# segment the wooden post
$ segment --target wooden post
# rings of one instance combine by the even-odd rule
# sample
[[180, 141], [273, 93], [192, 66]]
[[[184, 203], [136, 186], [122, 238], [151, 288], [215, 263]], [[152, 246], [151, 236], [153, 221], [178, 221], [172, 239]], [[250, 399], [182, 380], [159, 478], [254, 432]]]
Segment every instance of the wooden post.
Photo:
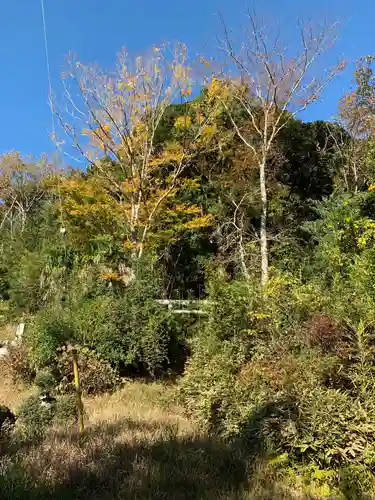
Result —
[[76, 396], [77, 413], [78, 417], [78, 422], [79, 432], [82, 433], [84, 432], [84, 409], [82, 400], [80, 382], [77, 355], [76, 351], [73, 347], [72, 351], [73, 367], [74, 377], [74, 381]]

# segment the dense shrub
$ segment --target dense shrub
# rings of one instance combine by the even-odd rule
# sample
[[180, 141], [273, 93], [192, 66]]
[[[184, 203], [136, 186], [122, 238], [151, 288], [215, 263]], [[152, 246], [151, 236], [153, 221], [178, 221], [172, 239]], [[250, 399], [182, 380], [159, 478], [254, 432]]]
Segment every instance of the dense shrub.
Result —
[[258, 319], [258, 326], [264, 326], [268, 319], [266, 315], [256, 318], [257, 307], [259, 304], [259, 288], [255, 281], [247, 283], [242, 281], [235, 281], [229, 282], [219, 273], [211, 276], [208, 284], [209, 300], [210, 305], [208, 309], [209, 314], [203, 335], [204, 336], [210, 335], [222, 341], [246, 336], [250, 338], [253, 329]]
[[115, 367], [126, 366], [140, 367], [153, 374], [166, 369], [169, 364], [179, 360], [169, 359], [168, 354], [175, 352], [171, 347], [179, 343], [184, 336], [184, 332], [179, 321], [165, 309], [156, 303], [155, 299], [160, 298], [161, 279], [155, 272], [143, 270], [138, 278], [130, 283], [120, 296], [102, 295], [86, 301], [73, 307], [71, 315], [74, 326], [76, 342], [90, 347], [96, 350], [101, 357]]
[[[263, 302], [253, 291], [250, 299], [241, 283], [223, 284], [216, 295], [208, 320], [192, 345], [192, 354], [178, 388], [178, 397], [188, 412], [209, 431], [217, 433], [226, 439], [240, 439], [252, 449], [273, 454], [286, 453], [294, 462], [303, 463], [310, 461], [324, 467], [343, 467], [355, 462], [366, 466], [373, 449], [375, 416], [373, 400], [370, 396], [371, 352], [371, 336], [363, 327], [350, 332], [347, 325], [342, 327], [339, 314], [313, 314], [309, 312], [308, 288], [294, 281], [278, 277], [270, 282], [271, 289]], [[244, 308], [239, 316], [236, 315], [242, 303]], [[229, 311], [234, 310], [221, 316], [221, 311]], [[343, 378], [343, 370], [347, 378]]]
[[[141, 300], [140, 296], [137, 297], [130, 293], [117, 303], [116, 318], [116, 324], [119, 335], [119, 344], [122, 348], [122, 359], [117, 359], [122, 364], [136, 366], [144, 366], [149, 373], [154, 375], [168, 367], [169, 363], [176, 361], [168, 358], [168, 352], [171, 352], [170, 346], [177, 343], [181, 337], [181, 331], [177, 321], [167, 310], [156, 304], [154, 296]], [[113, 352], [111, 345], [103, 345], [103, 354]]]
[[307, 331], [307, 341], [310, 346], [319, 347], [323, 352], [332, 351], [334, 352], [339, 350], [344, 334], [343, 328], [338, 325], [333, 319], [326, 315], [316, 314], [309, 320]]
[[216, 340], [196, 345], [193, 355], [187, 364], [184, 376], [180, 381], [178, 389], [178, 396], [184, 403], [186, 409], [207, 428], [226, 437], [233, 437], [246, 434], [249, 438], [249, 423], [268, 412], [264, 408], [280, 405], [280, 410], [286, 401], [296, 408], [299, 391], [303, 393], [320, 384], [323, 384], [335, 369], [340, 369], [335, 357], [324, 357], [317, 363], [316, 352], [303, 351], [298, 355], [290, 353], [285, 349], [272, 353], [257, 355], [250, 360], [242, 345], [227, 341], [219, 344]]
[[360, 401], [353, 398], [345, 392], [339, 390], [316, 387], [300, 393], [298, 400], [299, 415], [296, 424], [296, 431], [292, 441], [288, 445], [292, 454], [306, 458], [310, 458], [321, 465], [325, 466], [336, 465], [347, 465], [352, 462], [365, 464], [372, 459], [371, 455], [374, 446], [375, 424], [375, 415], [374, 408], [367, 408]]
[[370, 468], [365, 465], [353, 464], [337, 468], [331, 467], [322, 468], [319, 464], [309, 462], [303, 463], [290, 461], [287, 454], [285, 453], [270, 461], [282, 479], [283, 483], [290, 485], [293, 489], [297, 488], [305, 494], [310, 499], [328, 499], [341, 500], [354, 499], [361, 500], [374, 498], [373, 475]]
[[[20, 256], [19, 261], [14, 266], [12, 275], [10, 277], [11, 286], [10, 299], [14, 308], [34, 313], [42, 306], [44, 302], [43, 298], [48, 288], [42, 285], [40, 278], [45, 264], [45, 256], [31, 251], [24, 250]], [[17, 248], [18, 252], [21, 249]]]
[[25, 437], [31, 439], [35, 439], [43, 436], [53, 419], [55, 410], [53, 405], [42, 405], [38, 395], [31, 396], [24, 401], [19, 409], [18, 413], [21, 430]]
[[225, 438], [241, 438], [252, 449], [256, 448], [274, 454], [285, 452], [295, 460], [303, 461], [307, 459], [326, 467], [334, 465], [340, 466], [354, 462], [365, 464], [373, 448], [373, 438], [375, 431], [375, 412], [347, 393], [324, 385], [327, 374], [339, 367], [336, 358], [323, 357], [319, 362], [316, 352], [308, 352], [295, 356], [284, 352], [279, 356], [257, 359], [244, 363], [241, 351], [230, 343], [224, 343], [210, 352], [199, 349], [189, 361], [185, 375], [180, 383], [179, 394], [188, 412], [208, 430], [219, 434]]
[[58, 424], [69, 425], [76, 421], [77, 417], [76, 395], [71, 394], [64, 395], [58, 396], [56, 403], [54, 415], [54, 421]]
[[238, 405], [233, 404], [236, 397], [236, 374], [244, 362], [245, 354], [241, 345], [236, 346], [228, 341], [219, 344], [216, 339], [210, 339], [203, 344], [193, 346], [193, 355], [187, 364], [184, 375], [180, 382], [178, 389], [178, 399], [183, 404], [186, 411], [208, 431], [221, 434], [226, 437], [238, 434], [243, 422], [243, 413], [247, 411], [238, 400]]
[[70, 394], [68, 395], [61, 395], [56, 398], [51, 398], [51, 402], [44, 403], [40, 398], [40, 394], [31, 396], [24, 401], [18, 411], [18, 429], [21, 433], [20, 436], [27, 439], [36, 440], [43, 437], [48, 429], [52, 424], [65, 425], [71, 425], [75, 422], [77, 418], [76, 399], [75, 395]]
[[11, 377], [15, 382], [21, 382], [30, 383], [33, 379], [35, 372], [30, 359], [27, 347], [24, 343], [17, 345], [8, 347], [9, 355], [2, 361], [5, 370]]
[[[101, 358], [96, 352], [86, 347], [79, 347], [76, 349], [82, 394], [99, 394], [105, 392], [114, 390], [118, 386], [120, 382], [115, 369], [111, 367], [109, 363]], [[57, 388], [60, 393], [69, 393], [74, 391], [74, 378], [72, 356], [68, 349], [63, 348], [56, 361], [57, 365], [56, 368], [59, 382]]]
[[36, 374], [34, 381], [34, 384], [42, 391], [48, 391], [52, 390], [55, 386], [57, 381], [55, 375], [49, 371], [41, 371]]
[[58, 349], [70, 342], [96, 351], [101, 360], [107, 362], [115, 369], [122, 367], [132, 367], [141, 372], [153, 375], [161, 373], [178, 364], [180, 360], [175, 358], [184, 355], [179, 347], [185, 341], [185, 331], [180, 320], [176, 319], [169, 311], [155, 302], [160, 296], [161, 279], [150, 271], [132, 282], [119, 294], [108, 293], [91, 297], [70, 295], [63, 307], [50, 307], [39, 312], [30, 328], [26, 339], [32, 360], [38, 368], [53, 366]]
[[28, 329], [25, 338], [26, 344], [29, 350], [31, 359], [37, 368], [43, 368], [53, 364], [57, 353], [57, 349], [66, 342], [74, 338], [74, 330], [70, 320], [68, 320], [68, 312], [59, 307], [50, 307], [39, 312]]

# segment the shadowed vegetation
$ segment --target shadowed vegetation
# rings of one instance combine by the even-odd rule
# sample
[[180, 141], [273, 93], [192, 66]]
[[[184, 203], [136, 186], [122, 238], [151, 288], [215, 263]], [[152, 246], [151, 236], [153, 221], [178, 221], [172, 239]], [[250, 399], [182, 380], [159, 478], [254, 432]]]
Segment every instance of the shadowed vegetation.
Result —
[[[344, 61], [323, 70], [325, 56], [336, 39], [335, 26], [300, 26], [299, 39], [288, 49], [270, 27], [263, 27], [258, 17], [249, 14], [250, 29], [232, 39], [223, 22], [219, 48], [223, 57], [193, 60], [184, 44], [165, 44], [135, 58], [121, 50], [112, 71], [72, 59], [63, 74], [65, 96], [53, 106], [59, 128], [54, 138], [69, 156], [73, 149], [84, 163], [84, 168], [58, 167], [49, 158], [26, 159], [14, 151], [0, 156], [0, 405], [4, 414], [19, 417], [0, 428], [0, 499], [255, 499], [367, 500], [375, 498], [375, 287], [375, 97], [374, 56], [358, 60], [351, 90], [338, 98], [338, 120], [307, 123], [300, 119], [307, 107], [322, 98], [326, 86], [345, 69]], [[77, 432], [77, 419], [82, 426], [80, 396], [84, 403], [85, 432]], [[25, 324], [23, 336], [14, 337], [18, 323]]]

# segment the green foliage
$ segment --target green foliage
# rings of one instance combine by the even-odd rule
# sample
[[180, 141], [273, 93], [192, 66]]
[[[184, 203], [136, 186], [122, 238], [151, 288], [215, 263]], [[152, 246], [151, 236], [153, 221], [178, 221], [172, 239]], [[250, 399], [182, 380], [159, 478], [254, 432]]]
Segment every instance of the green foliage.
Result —
[[329, 467], [322, 469], [319, 465], [312, 463], [303, 464], [290, 462], [288, 455], [284, 454], [271, 461], [283, 478], [283, 482], [295, 488], [297, 486], [309, 498], [329, 499], [333, 498], [338, 500], [355, 499], [361, 500], [365, 498], [373, 499], [373, 478], [370, 469], [365, 466], [357, 465], [353, 465], [342, 467], [338, 469]]
[[[248, 401], [243, 407], [243, 400], [240, 396], [242, 390], [237, 383], [237, 375], [243, 365], [250, 359], [254, 349], [254, 327], [257, 321], [263, 322], [263, 317], [258, 317], [255, 311], [258, 298], [256, 287], [244, 282], [227, 282], [221, 270], [212, 273], [208, 289], [210, 293], [209, 298], [208, 317], [203, 328], [192, 341], [192, 355], [185, 368], [184, 376], [180, 381], [178, 396], [189, 413], [199, 420], [206, 429], [226, 437], [232, 437], [239, 433], [247, 413], [252, 411], [263, 398], [262, 390], [256, 397], [256, 401]], [[237, 399], [239, 404], [233, 404]]]
[[[151, 374], [155, 373], [169, 362], [168, 357], [168, 349], [169, 345], [177, 342], [179, 334], [179, 325], [169, 312], [155, 303], [156, 294], [145, 282], [141, 283], [134, 282], [129, 288], [127, 293], [116, 303], [115, 318], [116, 326], [119, 336], [118, 341], [122, 349], [122, 357], [117, 361], [136, 366], [142, 363]], [[108, 345], [108, 351], [113, 352], [113, 347]], [[107, 348], [103, 344], [103, 349]]]
[[[112, 391], [119, 386], [119, 379], [115, 370], [95, 352], [85, 347], [79, 347], [77, 350], [77, 356], [80, 378], [81, 387], [82, 393], [86, 395], [95, 394]], [[70, 393], [74, 392], [74, 378], [72, 358], [71, 353], [64, 348], [56, 361], [56, 366], [54, 367], [58, 374], [58, 378], [59, 382], [56, 388], [60, 393]]]
[[168, 359], [168, 353], [172, 345], [179, 341], [183, 333], [178, 322], [170, 313], [155, 302], [160, 296], [161, 282], [160, 278], [154, 271], [145, 269], [139, 271], [137, 279], [131, 282], [120, 296], [104, 295], [73, 305], [71, 315], [73, 321], [76, 341], [93, 349], [106, 361], [117, 367], [124, 366], [144, 367], [149, 373], [155, 373], [173, 361]]
[[28, 439], [38, 439], [44, 435], [48, 427], [52, 422], [54, 414], [54, 406], [46, 406], [42, 405], [38, 395], [35, 396], [31, 396], [24, 401], [18, 411], [20, 425], [23, 435]]
[[21, 344], [17, 346], [8, 346], [8, 356], [2, 361], [5, 365], [5, 369], [9, 375], [10, 375], [14, 382], [20, 382], [29, 383], [34, 379], [35, 371], [32, 365], [26, 345]]
[[43, 299], [47, 290], [41, 282], [41, 278], [44, 267], [44, 260], [42, 256], [35, 252], [25, 252], [20, 259], [16, 271], [12, 277], [12, 290], [11, 299], [14, 303], [16, 308], [33, 312], [37, 311], [43, 304], [44, 300]]
[[[348, 320], [352, 308], [360, 307], [355, 301], [343, 315], [337, 307], [340, 291], [330, 289], [330, 301], [314, 295], [323, 292], [315, 287], [306, 285], [285, 275], [274, 275], [262, 299], [250, 283], [226, 283], [221, 280], [211, 282], [211, 299], [215, 298], [205, 327], [194, 340], [192, 357], [187, 364], [184, 376], [180, 381], [177, 393], [187, 412], [200, 422], [205, 429], [227, 439], [241, 439], [252, 450], [261, 450], [272, 455], [286, 453], [294, 463], [314, 463], [323, 468], [342, 468], [354, 463], [367, 467], [372, 453], [375, 418], [372, 375], [373, 371], [372, 335], [370, 330], [359, 322], [356, 329], [350, 330]], [[335, 321], [326, 316], [309, 318], [311, 314], [319, 310], [330, 311]]]
[[42, 391], [49, 391], [53, 389], [55, 387], [56, 383], [56, 379], [54, 375], [54, 374], [49, 371], [39, 371], [36, 375], [34, 380], [34, 384]]
[[220, 340], [232, 339], [237, 338], [241, 341], [241, 337], [250, 338], [253, 321], [252, 311], [254, 311], [257, 297], [259, 300], [259, 290], [254, 283], [249, 283], [238, 281], [234, 281], [230, 283], [226, 282], [225, 277], [220, 275], [211, 278], [208, 288], [209, 298], [211, 302], [209, 309], [209, 317], [206, 330]]
[[52, 424], [65, 425], [71, 425], [76, 421], [77, 415], [75, 394], [59, 395], [54, 402], [45, 404], [40, 400], [39, 395], [35, 395], [31, 396], [24, 401], [20, 407], [18, 413], [19, 420], [18, 429], [20, 433], [18, 437], [22, 439], [33, 440], [38, 440], [44, 437], [47, 430]]
[[319, 121], [308, 123], [293, 120], [284, 129], [280, 138], [280, 146], [283, 152], [285, 159], [277, 175], [278, 179], [290, 189], [290, 195], [297, 195], [301, 202], [319, 200], [332, 193], [334, 186], [334, 177], [340, 162], [340, 155], [337, 149], [337, 143], [350, 142], [350, 135], [338, 125]]
[[373, 408], [366, 408], [360, 402], [342, 391], [334, 389], [317, 388], [306, 394], [302, 393], [298, 403], [301, 416], [296, 423], [296, 432], [293, 442], [288, 444], [295, 455], [301, 454], [302, 458], [309, 457], [322, 466], [341, 465], [347, 465], [353, 462], [366, 464], [368, 453], [371, 447], [372, 437], [375, 430], [375, 416]]
[[69, 425], [73, 424], [77, 420], [77, 416], [76, 395], [70, 394], [60, 395], [57, 399], [56, 405], [54, 413], [54, 422], [58, 424]]
[[53, 364], [57, 354], [57, 349], [65, 342], [67, 342], [74, 338], [74, 331], [69, 320], [68, 322], [66, 313], [60, 307], [51, 307], [41, 311], [36, 317], [27, 332], [26, 339], [27, 344], [30, 350], [30, 356], [32, 360], [39, 369]]
[[77, 345], [84, 374], [83, 388], [87, 393], [100, 392], [114, 388], [118, 384], [117, 369], [132, 368], [140, 373], [159, 374], [177, 364], [179, 353], [178, 346], [183, 340], [185, 335], [181, 321], [177, 320], [169, 311], [155, 302], [160, 295], [161, 280], [155, 272], [143, 270], [143, 277], [140, 271], [137, 279], [132, 282], [120, 294], [109, 291], [105, 294], [93, 295], [88, 287], [84, 288], [78, 279], [69, 290], [64, 306], [52, 304], [38, 312], [29, 328], [25, 339], [33, 363], [39, 369], [47, 368], [52, 370], [59, 380], [61, 387], [71, 384], [71, 363], [66, 352], [61, 350], [68, 342]]
[[[23, 345], [11, 349], [4, 366], [15, 381], [34, 382], [40, 390], [55, 390], [59, 395], [55, 407], [43, 407], [35, 396], [26, 401], [20, 411], [21, 427], [29, 437], [41, 437], [52, 421], [72, 421], [76, 418], [71, 357], [67, 345], [76, 347], [83, 394], [92, 395], [116, 390], [122, 375], [165, 375], [184, 363], [182, 352], [190, 354], [175, 393], [188, 414], [212, 435], [269, 457], [276, 470], [282, 462], [285, 476], [301, 476], [300, 487], [313, 498], [360, 498], [370, 492], [375, 460], [375, 208], [373, 116], [373, 57], [362, 58], [356, 71], [356, 90], [343, 98], [340, 113], [343, 125], [321, 122], [305, 123], [291, 118], [266, 154], [267, 232], [270, 266], [268, 284], [261, 288], [258, 243], [261, 216], [257, 151], [259, 142], [259, 110], [245, 85], [238, 87], [237, 100], [229, 97], [230, 86], [215, 77], [196, 100], [186, 101], [191, 92], [184, 52], [182, 65], [170, 66], [176, 92], [183, 91], [181, 104], [174, 104], [168, 91], [163, 109], [151, 109], [144, 88], [161, 78], [158, 51], [154, 51], [156, 67], [132, 75], [122, 66], [122, 79], [104, 87], [117, 124], [101, 123], [98, 129], [83, 130], [97, 152], [95, 163], [86, 171], [61, 171], [57, 179], [43, 162], [25, 162], [15, 153], [0, 158], [0, 294], [2, 323], [22, 317], [27, 326]], [[205, 298], [198, 321], [192, 313], [183, 319], [156, 302], [164, 298]], [[118, 131], [123, 125], [118, 110], [118, 97], [127, 98], [134, 97], [129, 116], [131, 131]], [[102, 80], [82, 66], [74, 66], [91, 80], [96, 96], [103, 96]], [[237, 131], [223, 106], [224, 101], [239, 127]], [[90, 88], [79, 87], [91, 101]], [[248, 105], [247, 111], [239, 104], [244, 97]], [[245, 143], [237, 137], [239, 131], [246, 135]]]
[[185, 375], [181, 381], [178, 394], [189, 413], [199, 420], [206, 429], [227, 439], [239, 438], [246, 441], [250, 449], [265, 450], [271, 454], [286, 452], [295, 461], [311, 461], [323, 467], [340, 466], [356, 463], [367, 464], [372, 448], [372, 437], [375, 430], [375, 415], [373, 407], [367, 407], [357, 398], [342, 390], [327, 387], [331, 376], [341, 366], [332, 359], [323, 359], [319, 362], [316, 354], [308, 353], [297, 356], [283, 352], [279, 359], [276, 354], [260, 360], [244, 363], [242, 354], [235, 350], [235, 346], [225, 343], [211, 351], [198, 349], [188, 364]]

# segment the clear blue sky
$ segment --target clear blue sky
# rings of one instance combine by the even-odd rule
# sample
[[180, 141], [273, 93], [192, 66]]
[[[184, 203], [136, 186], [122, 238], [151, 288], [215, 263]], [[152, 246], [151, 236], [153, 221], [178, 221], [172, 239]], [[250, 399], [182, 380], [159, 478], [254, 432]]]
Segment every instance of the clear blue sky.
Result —
[[[45, 0], [45, 5], [48, 28], [53, 86], [58, 89], [59, 75], [63, 68], [65, 55], [71, 50], [77, 52], [81, 60], [109, 67], [113, 64], [116, 52], [124, 45], [133, 52], [141, 51], [156, 43], [168, 40], [179, 40], [187, 43], [192, 52], [207, 52], [219, 27], [215, 13], [219, 10], [232, 27], [243, 23], [246, 3], [241, 0], [108, 0]], [[0, 104], [1, 116], [0, 153], [13, 149], [36, 155], [54, 150], [47, 136], [50, 129], [50, 116], [47, 101], [47, 82], [41, 16], [40, 0], [0, 0]], [[331, 61], [343, 56], [350, 60], [375, 52], [375, 32], [373, 28], [375, 16], [375, 0], [314, 0], [310, 3], [299, 0], [258, 0], [259, 10], [278, 22], [285, 34], [292, 30], [297, 16], [319, 20], [326, 18], [332, 21], [339, 18], [342, 23], [341, 38], [330, 55]], [[348, 86], [351, 76], [349, 71], [333, 83], [325, 94], [324, 102], [311, 109], [305, 118], [310, 119], [322, 118], [329, 119], [335, 114], [339, 97]]]

